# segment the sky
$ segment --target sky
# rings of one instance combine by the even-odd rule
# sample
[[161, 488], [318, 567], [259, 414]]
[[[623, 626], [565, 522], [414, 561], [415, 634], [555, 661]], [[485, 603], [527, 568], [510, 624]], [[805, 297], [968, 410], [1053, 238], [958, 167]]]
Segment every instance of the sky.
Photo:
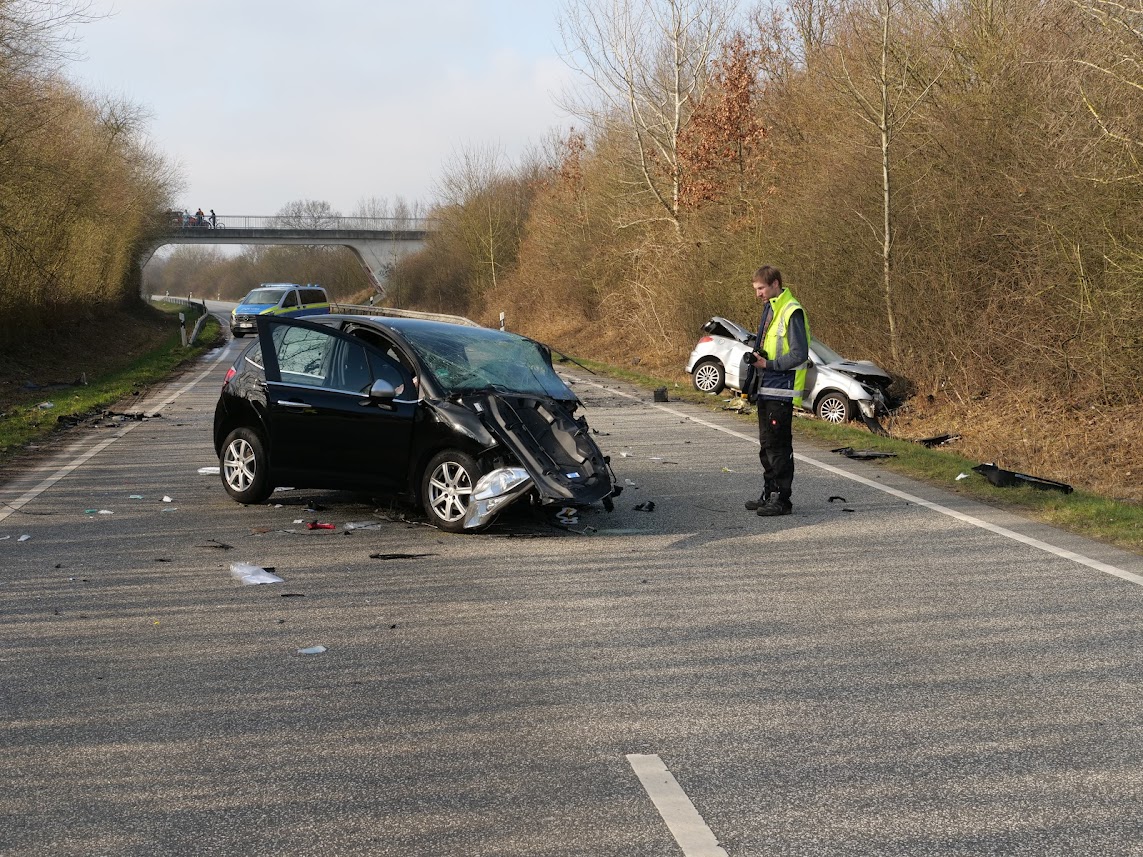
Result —
[[554, 129], [570, 127], [575, 121], [556, 105], [573, 73], [560, 57], [559, 0], [180, 0], [92, 0], [92, 12], [107, 16], [76, 28], [78, 56], [64, 73], [89, 91], [128, 99], [150, 112], [150, 139], [179, 169], [186, 185], [175, 204], [189, 210], [214, 208], [220, 215], [269, 215], [296, 199], [324, 200], [345, 215], [370, 196], [431, 202], [446, 162], [467, 148], [497, 147], [513, 159]]

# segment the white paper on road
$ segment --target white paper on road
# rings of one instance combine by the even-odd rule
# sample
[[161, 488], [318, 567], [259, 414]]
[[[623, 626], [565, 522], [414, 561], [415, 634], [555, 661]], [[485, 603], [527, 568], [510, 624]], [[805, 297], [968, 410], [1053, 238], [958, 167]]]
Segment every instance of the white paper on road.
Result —
[[230, 571], [233, 577], [246, 585], [270, 584], [284, 582], [284, 579], [259, 566], [247, 563], [235, 562], [230, 565]]

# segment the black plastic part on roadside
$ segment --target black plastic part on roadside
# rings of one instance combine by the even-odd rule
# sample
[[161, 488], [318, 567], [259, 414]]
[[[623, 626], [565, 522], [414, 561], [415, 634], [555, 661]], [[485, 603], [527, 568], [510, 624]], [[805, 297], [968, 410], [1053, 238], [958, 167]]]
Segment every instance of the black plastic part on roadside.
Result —
[[995, 487], [1011, 487], [1026, 486], [1044, 490], [1054, 490], [1066, 494], [1074, 493], [1073, 487], [1065, 483], [1018, 472], [1003, 469], [992, 463], [983, 463], [971, 469], [983, 476]]
[[856, 450], [849, 446], [830, 450], [834, 453], [839, 454], [854, 460], [871, 460], [897, 457], [896, 453], [878, 451], [874, 450]]

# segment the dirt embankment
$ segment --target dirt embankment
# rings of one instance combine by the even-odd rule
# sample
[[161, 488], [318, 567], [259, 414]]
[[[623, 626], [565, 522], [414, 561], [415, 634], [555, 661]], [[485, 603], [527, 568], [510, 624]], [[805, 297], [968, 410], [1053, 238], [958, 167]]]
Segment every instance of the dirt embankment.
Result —
[[89, 380], [120, 370], [159, 346], [177, 327], [177, 319], [134, 300], [117, 310], [107, 309], [82, 319], [54, 326], [32, 342], [0, 349], [0, 413], [17, 404], [24, 404], [44, 398], [44, 391], [72, 385], [86, 376]]

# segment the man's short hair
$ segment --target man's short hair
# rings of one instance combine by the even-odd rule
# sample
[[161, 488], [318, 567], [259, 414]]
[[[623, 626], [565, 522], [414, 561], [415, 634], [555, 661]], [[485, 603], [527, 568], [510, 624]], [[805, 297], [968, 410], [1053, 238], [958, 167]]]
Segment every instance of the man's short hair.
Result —
[[776, 282], [780, 286], [782, 286], [782, 278], [781, 273], [775, 266], [765, 265], [756, 270], [752, 279], [753, 282], [761, 282], [767, 285], [770, 285]]

